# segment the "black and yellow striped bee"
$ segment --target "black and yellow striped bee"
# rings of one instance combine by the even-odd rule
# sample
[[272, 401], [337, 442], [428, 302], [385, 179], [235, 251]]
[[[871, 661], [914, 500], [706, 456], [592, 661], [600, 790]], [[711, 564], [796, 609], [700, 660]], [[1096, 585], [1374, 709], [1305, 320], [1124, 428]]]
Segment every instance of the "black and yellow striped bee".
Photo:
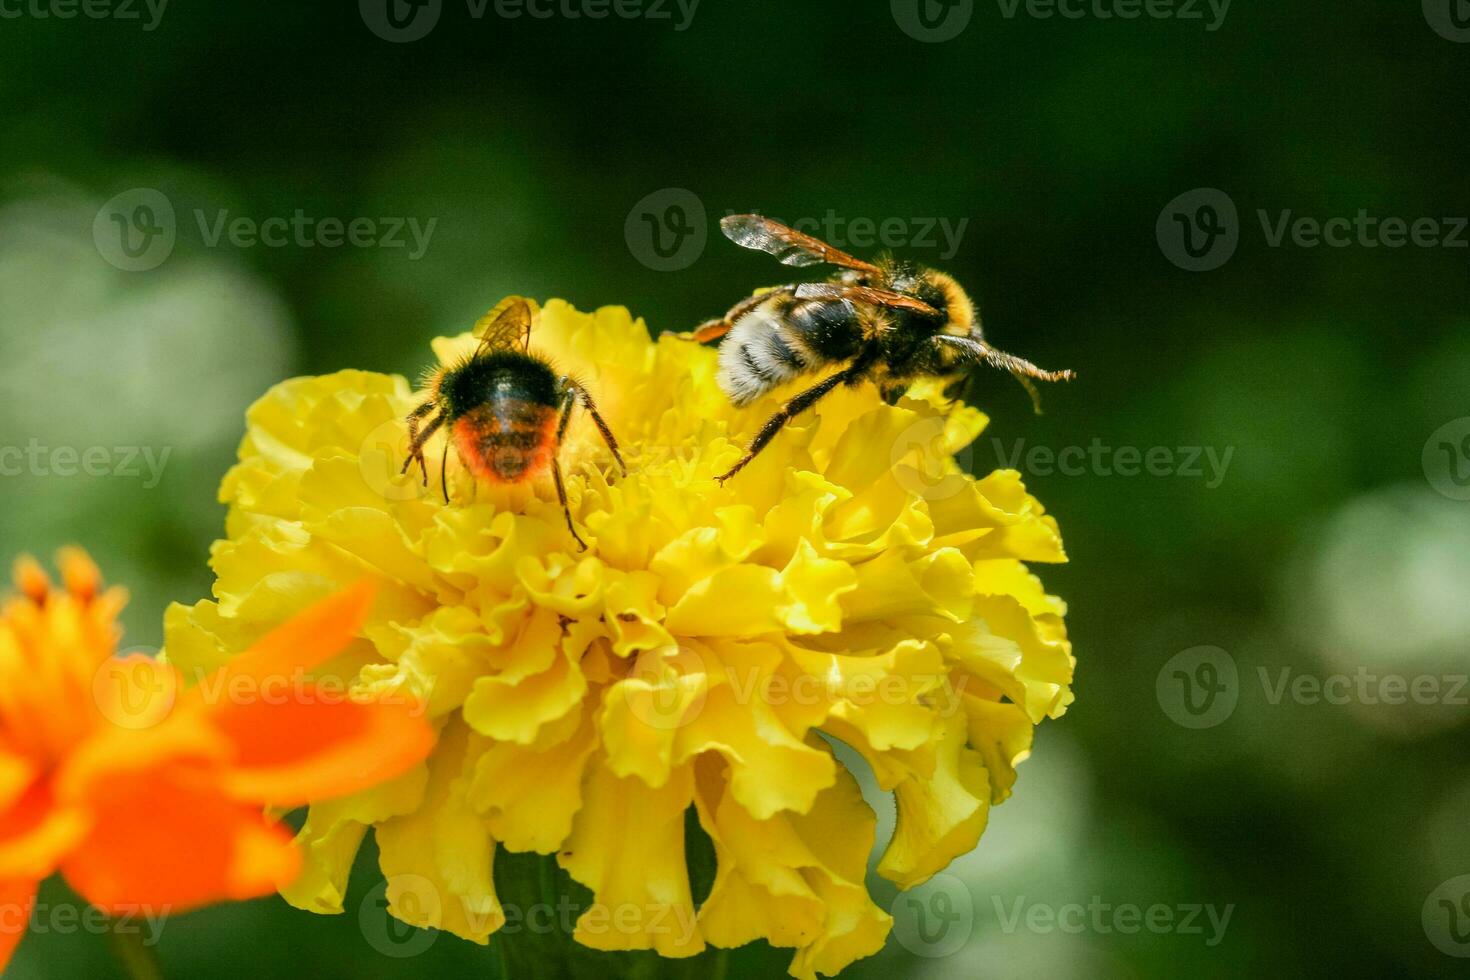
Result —
[[790, 266], [833, 265], [843, 270], [827, 281], [784, 285], [747, 297], [723, 315], [682, 336], [700, 342], [720, 341], [718, 383], [734, 405], [744, 406], [783, 383], [837, 364], [842, 368], [796, 396], [762, 426], [745, 455], [718, 479], [722, 484], [749, 463], [789, 421], [839, 386], [873, 380], [886, 402], [893, 404], [921, 377], [959, 378], [980, 362], [1009, 372], [1026, 387], [1039, 413], [1039, 397], [1031, 379], [1054, 381], [1073, 379], [1072, 371], [1048, 371], [987, 344], [972, 300], [952, 277], [934, 269], [886, 258], [869, 264], [817, 239], [759, 215], [730, 215], [720, 222], [724, 235], [743, 247], [766, 252]]
[[[583, 551], [587, 548], [573, 526], [558, 457], [576, 403], [580, 402], [591, 417], [624, 475], [628, 473], [615, 438], [586, 389], [569, 376], [559, 376], [545, 359], [529, 351], [530, 334], [537, 309], [534, 302], [521, 297], [508, 297], [477, 322], [475, 330], [482, 340], [475, 351], [454, 365], [436, 369], [425, 376], [424, 391], [430, 399], [407, 416], [410, 445], [401, 473], [417, 461], [423, 471], [425, 486], [428, 476], [422, 448], [443, 425], [448, 427], [441, 464], [441, 485], [446, 504], [449, 498], [445, 465], [451, 440], [464, 466], [478, 478], [494, 484], [519, 484], [551, 471], [569, 532]], [[419, 423], [437, 411], [422, 428]]]

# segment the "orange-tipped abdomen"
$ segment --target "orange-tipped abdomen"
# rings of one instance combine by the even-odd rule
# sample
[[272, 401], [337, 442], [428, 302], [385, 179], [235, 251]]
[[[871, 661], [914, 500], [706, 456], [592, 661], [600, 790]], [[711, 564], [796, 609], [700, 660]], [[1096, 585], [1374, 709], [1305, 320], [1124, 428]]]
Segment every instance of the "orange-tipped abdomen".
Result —
[[515, 400], [498, 400], [493, 403], [479, 406], [458, 418], [453, 424], [454, 445], [462, 461], [478, 477], [493, 483], [512, 484], [531, 479], [547, 471], [556, 451], [556, 432], [558, 414], [555, 408], [527, 401]]

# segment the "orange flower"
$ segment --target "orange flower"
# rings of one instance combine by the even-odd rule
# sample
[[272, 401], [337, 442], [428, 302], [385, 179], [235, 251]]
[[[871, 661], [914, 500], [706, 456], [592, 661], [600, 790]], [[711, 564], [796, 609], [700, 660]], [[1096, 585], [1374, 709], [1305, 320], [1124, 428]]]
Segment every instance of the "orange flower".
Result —
[[21, 594], [0, 607], [0, 910], [0, 971], [22, 935], [38, 883], [58, 869], [77, 892], [106, 912], [149, 907], [175, 913], [213, 901], [261, 896], [294, 879], [301, 861], [289, 831], [265, 818], [264, 807], [293, 807], [370, 787], [422, 761], [433, 743], [429, 725], [403, 706], [331, 696], [304, 677], [350, 643], [372, 604], [372, 588], [362, 584], [326, 599], [277, 629], [207, 680], [185, 691], [176, 670], [143, 656], [115, 657], [116, 616], [127, 598], [121, 589], [101, 590], [99, 573], [86, 554], [71, 548], [59, 557], [65, 590], [56, 590], [35, 560], [21, 559], [14, 576]]

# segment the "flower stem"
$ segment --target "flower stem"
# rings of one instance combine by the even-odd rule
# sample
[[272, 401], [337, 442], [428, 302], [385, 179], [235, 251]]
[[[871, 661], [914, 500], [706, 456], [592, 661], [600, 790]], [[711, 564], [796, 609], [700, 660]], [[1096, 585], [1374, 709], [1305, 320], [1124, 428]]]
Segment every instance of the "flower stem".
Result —
[[155, 949], [144, 942], [142, 931], [135, 928], [127, 930], [120, 929], [115, 926], [110, 932], [113, 950], [125, 973], [130, 980], [163, 980], [163, 973]]
[[[551, 855], [498, 853], [495, 860], [495, 878], [502, 904], [518, 907], [522, 914], [517, 929], [504, 929], [490, 941], [497, 949], [506, 980], [530, 980], [551, 975], [576, 980], [723, 980], [728, 971], [729, 950], [709, 947], [696, 956], [676, 959], [662, 957], [650, 950], [615, 952], [597, 951], [575, 942], [570, 932], [576, 913], [590, 905], [592, 893], [571, 879]], [[713, 850], [691, 817], [689, 834], [698, 838], [690, 856], [691, 880], [697, 902], [706, 893], [713, 878]], [[534, 907], [541, 911], [535, 921], [555, 923], [549, 928], [530, 928], [524, 913]]]

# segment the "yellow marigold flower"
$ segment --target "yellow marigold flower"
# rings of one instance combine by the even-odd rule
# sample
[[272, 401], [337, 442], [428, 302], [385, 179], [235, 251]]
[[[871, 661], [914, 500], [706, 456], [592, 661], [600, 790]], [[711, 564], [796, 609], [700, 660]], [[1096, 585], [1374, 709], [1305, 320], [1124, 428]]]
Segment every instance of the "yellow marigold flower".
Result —
[[[991, 806], [1008, 795], [1037, 723], [1066, 709], [1073, 666], [1060, 600], [1048, 594], [1023, 563], [1065, 561], [1056, 525], [1010, 470], [971, 478], [950, 458], [983, 430], [985, 416], [922, 385], [897, 406], [884, 406], [871, 386], [839, 390], [785, 430], [749, 468], [721, 488], [712, 477], [730, 467], [778, 399], [734, 410], [715, 385], [716, 352], [667, 336], [656, 341], [621, 307], [585, 314], [556, 299], [543, 309], [531, 345], [587, 384], [624, 447], [631, 475], [613, 480], [608, 453], [585, 416], [574, 419], [562, 456], [573, 515], [591, 550], [578, 553], [550, 487], [478, 487], [448, 453], [452, 503], [398, 473], [407, 439], [403, 417], [421, 401], [403, 378], [352, 370], [280, 383], [250, 409], [239, 461], [223, 483], [228, 537], [213, 548], [217, 600], [168, 610], [167, 656], [179, 666], [210, 668], [313, 600], [366, 575], [379, 587], [356, 682], [364, 691], [411, 694], [428, 702], [439, 745], [421, 770], [367, 792], [313, 805], [301, 834], [310, 865], [286, 898], [316, 912], [341, 912], [349, 868], [368, 827], [375, 827], [393, 915], [483, 943], [505, 921], [492, 874], [497, 848], [550, 854], [596, 897], [576, 922], [575, 940], [594, 949], [651, 949], [673, 958], [761, 939], [795, 949], [793, 976], [830, 975], [882, 947], [892, 920], [870, 897], [864, 880], [876, 824], [853, 776], [837, 763], [824, 734], [858, 750], [897, 803], [897, 828], [876, 870], [902, 887], [917, 886], [977, 843]], [[717, 878], [697, 908], [684, 860], [688, 808], [715, 846]], [[469, 334], [434, 341], [437, 358], [448, 364], [476, 345]], [[431, 884], [441, 902], [407, 902], [407, 881]]]

